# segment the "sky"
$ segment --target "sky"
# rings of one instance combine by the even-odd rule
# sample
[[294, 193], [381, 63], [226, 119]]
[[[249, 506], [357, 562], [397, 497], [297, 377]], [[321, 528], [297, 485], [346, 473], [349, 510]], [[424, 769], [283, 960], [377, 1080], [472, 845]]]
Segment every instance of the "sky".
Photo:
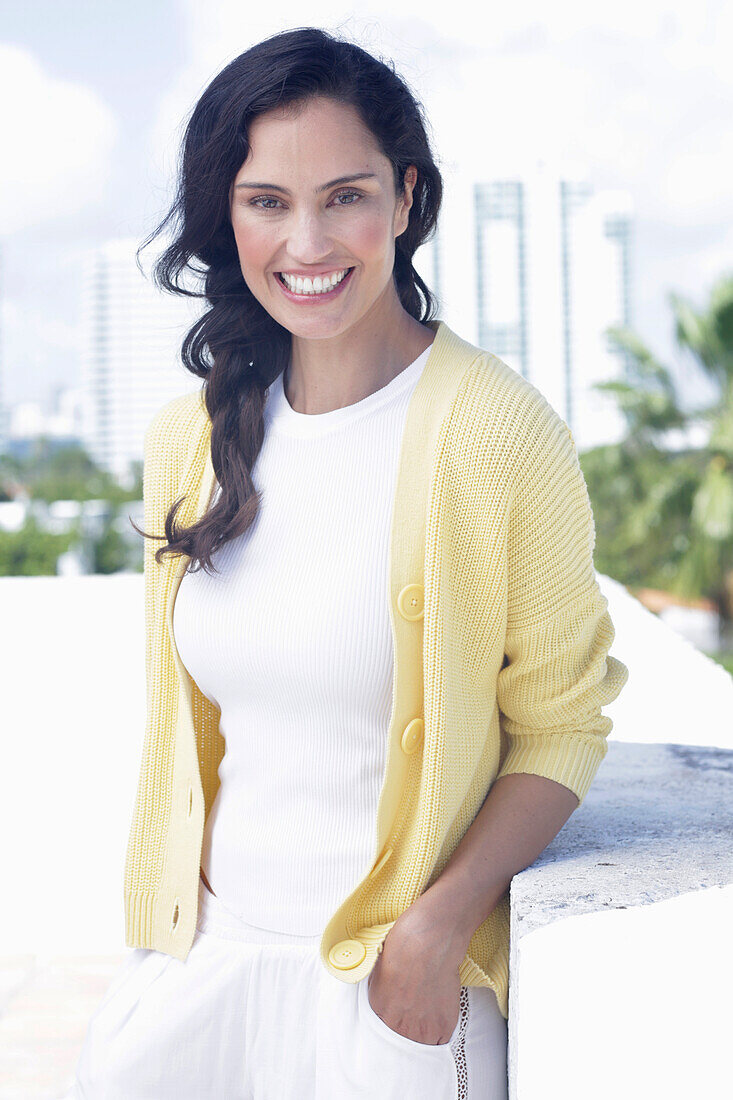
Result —
[[306, 10], [289, 0], [257, 6], [226, 0], [159, 0], [92, 3], [80, 0], [32, 0], [24, 5], [2, 0], [0, 7], [0, 217], [0, 366], [4, 401], [49, 400], [55, 388], [79, 383], [81, 260], [86, 249], [112, 236], [132, 236], [141, 242], [162, 217], [172, 196], [176, 158], [185, 120], [207, 84], [224, 65], [259, 39], [287, 28], [313, 24], [350, 38], [375, 54], [391, 59], [424, 104], [438, 161], [482, 179], [516, 171], [536, 158], [567, 158], [587, 164], [594, 185], [628, 190], [635, 208], [632, 291], [635, 329], [674, 373], [686, 402], [703, 405], [710, 393], [693, 363], [676, 348], [668, 296], [672, 290], [703, 307], [715, 280], [733, 269], [733, 140], [733, 9], [718, 0], [667, 3], [622, 1], [605, 8], [563, 0], [482, 6], [458, 0], [450, 5], [404, 0], [399, 7], [366, 1], [356, 9], [316, 0]]

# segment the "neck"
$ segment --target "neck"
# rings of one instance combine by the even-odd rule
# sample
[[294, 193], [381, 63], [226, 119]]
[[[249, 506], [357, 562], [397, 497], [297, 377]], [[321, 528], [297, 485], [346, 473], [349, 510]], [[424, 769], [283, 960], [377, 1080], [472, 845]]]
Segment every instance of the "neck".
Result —
[[309, 414], [320, 414], [347, 406], [363, 399], [387, 384], [419, 356], [433, 341], [435, 333], [408, 314], [397, 300], [398, 310], [387, 317], [370, 313], [345, 332], [334, 337], [315, 339], [293, 336], [291, 358], [283, 379], [286, 398], [294, 411]]

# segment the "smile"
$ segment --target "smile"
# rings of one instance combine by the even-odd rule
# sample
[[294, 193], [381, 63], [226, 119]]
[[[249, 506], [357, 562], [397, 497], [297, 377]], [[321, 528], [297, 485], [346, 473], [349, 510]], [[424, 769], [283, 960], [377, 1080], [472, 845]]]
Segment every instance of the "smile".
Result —
[[282, 272], [276, 274], [277, 281], [286, 297], [294, 301], [305, 302], [314, 302], [324, 300], [330, 300], [340, 294], [345, 286], [350, 280], [354, 268], [346, 268], [326, 276], [324, 289], [324, 277], [318, 276], [312, 279], [305, 277], [284, 276]]

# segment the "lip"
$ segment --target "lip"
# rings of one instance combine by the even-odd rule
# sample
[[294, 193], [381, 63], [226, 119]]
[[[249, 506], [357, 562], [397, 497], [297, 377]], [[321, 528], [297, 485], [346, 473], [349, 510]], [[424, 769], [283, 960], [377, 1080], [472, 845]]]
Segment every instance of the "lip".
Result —
[[275, 280], [283, 293], [289, 300], [303, 304], [312, 304], [320, 302], [329, 302], [338, 296], [350, 281], [355, 269], [353, 266], [336, 287], [325, 293], [306, 295], [293, 293], [282, 281], [278, 272], [274, 276]]
[[312, 278], [334, 273], [339, 271], [348, 269], [348, 267], [354, 265], [344, 265], [346, 264], [336, 265], [332, 265], [327, 268], [300, 270], [283, 270], [279, 273], [303, 278], [307, 277]]

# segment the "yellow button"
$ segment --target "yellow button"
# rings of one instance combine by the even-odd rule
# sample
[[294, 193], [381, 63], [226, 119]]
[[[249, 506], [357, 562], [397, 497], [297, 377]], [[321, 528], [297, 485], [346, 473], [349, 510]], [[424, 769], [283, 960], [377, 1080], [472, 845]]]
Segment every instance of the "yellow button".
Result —
[[370, 877], [376, 876], [391, 855], [393, 850], [393, 847], [388, 847], [370, 872]]
[[330, 961], [336, 968], [346, 970], [351, 969], [357, 966], [363, 961], [366, 956], [366, 947], [359, 941], [351, 939], [347, 939], [339, 942], [330, 949], [328, 957]]
[[424, 595], [423, 585], [414, 583], [405, 586], [400, 592], [397, 598], [397, 605], [398, 609], [404, 618], [408, 620], [417, 620], [423, 617]]
[[424, 734], [424, 722], [422, 718], [415, 718], [408, 724], [403, 733], [401, 741], [401, 748], [408, 755], [414, 753], [420, 746], [423, 740]]

